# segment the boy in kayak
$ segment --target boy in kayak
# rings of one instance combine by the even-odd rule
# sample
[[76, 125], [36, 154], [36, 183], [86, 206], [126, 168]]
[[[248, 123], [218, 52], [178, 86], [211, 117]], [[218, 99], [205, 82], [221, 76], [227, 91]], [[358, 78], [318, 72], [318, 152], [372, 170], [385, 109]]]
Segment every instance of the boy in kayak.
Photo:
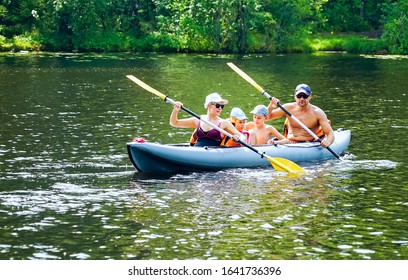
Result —
[[[256, 143], [256, 137], [253, 131], [250, 132], [246, 130], [245, 129], [246, 122], [248, 119], [245, 114], [240, 108], [236, 107], [234, 107], [231, 111], [229, 120], [228, 121], [232, 123], [237, 130], [241, 133], [246, 136], [246, 140], [245, 142], [251, 145], [255, 145]], [[221, 146], [241, 146], [241, 144], [226, 136], [223, 140], [221, 144]]]
[[[310, 87], [306, 84], [299, 84], [295, 89], [294, 96], [296, 102], [284, 104], [283, 107], [289, 111], [294, 116], [314, 133], [322, 139], [321, 146], [326, 148], [334, 142], [334, 133], [325, 113], [321, 109], [316, 106], [311, 104], [312, 94]], [[287, 116], [287, 137], [291, 143], [314, 141], [313, 137], [295, 121], [291, 117]], [[278, 107], [279, 100], [273, 97], [268, 107], [268, 113], [269, 119], [276, 119], [286, 115], [285, 112]]]
[[[176, 101], [170, 117], [170, 122], [171, 126], [179, 128], [197, 128], [193, 135], [196, 140], [195, 146], [203, 147], [206, 146], [220, 146], [222, 140], [224, 136], [221, 132], [197, 118], [193, 117], [182, 119], [178, 119], [178, 114], [183, 104]], [[224, 107], [228, 102], [228, 100], [224, 99], [217, 93], [212, 93], [207, 96], [204, 104], [204, 108], [207, 109], [207, 114], [200, 116], [202, 120], [209, 122], [233, 135], [235, 140], [244, 139], [245, 142], [245, 136], [240, 133], [230, 122], [219, 117]]]
[[254, 130], [256, 137], [256, 141], [258, 145], [265, 144], [274, 144], [272, 145], [280, 144], [284, 144], [289, 143], [289, 140], [287, 139], [272, 126], [265, 124], [265, 121], [268, 120], [268, 110], [266, 106], [262, 105], [257, 105], [250, 113], [254, 114], [253, 115], [253, 122], [248, 123], [245, 128], [248, 130]]

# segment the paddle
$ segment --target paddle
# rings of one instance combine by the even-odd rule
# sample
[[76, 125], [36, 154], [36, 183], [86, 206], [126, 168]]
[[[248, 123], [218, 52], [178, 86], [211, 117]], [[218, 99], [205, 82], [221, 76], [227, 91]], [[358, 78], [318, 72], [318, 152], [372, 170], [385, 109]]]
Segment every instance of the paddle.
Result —
[[[261, 152], [250, 145], [240, 140], [236, 141], [238, 142], [252, 151], [258, 154], [263, 158], [265, 157], [272, 165], [276, 170], [281, 171], [285, 171], [291, 173], [306, 174], [306, 171], [295, 163], [286, 159], [282, 158], [273, 158], [267, 155], [263, 152]], [[177, 103], [175, 101], [146, 84], [142, 81], [132, 75], [125, 76], [146, 90], [154, 94], [160, 98], [164, 101], [174, 105]], [[231, 138], [234, 136], [223, 129], [214, 124], [203, 119], [198, 115], [182, 105], [181, 109], [193, 116], [197, 118]]]
[[[271, 100], [272, 100], [272, 96], [271, 96], [259, 85], [250, 77], [235, 65], [230, 62], [226, 64], [231, 68], [239, 75], [252, 85], [266, 97]], [[291, 118], [295, 121], [313, 137], [320, 143], [321, 143], [321, 139], [314, 133], [305, 125], [298, 119], [294, 116], [285, 108], [279, 103], [277, 103], [278, 107], [282, 110]], [[334, 151], [329, 147], [326, 147], [337, 159], [341, 160], [340, 156]]]

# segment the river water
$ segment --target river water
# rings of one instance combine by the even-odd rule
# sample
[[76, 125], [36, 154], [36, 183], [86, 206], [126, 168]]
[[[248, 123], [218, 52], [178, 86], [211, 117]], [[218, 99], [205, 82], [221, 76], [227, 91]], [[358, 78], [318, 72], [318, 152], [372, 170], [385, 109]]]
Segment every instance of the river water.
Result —
[[[392, 260], [408, 258], [408, 230], [407, 113], [408, 61], [407, 57], [355, 56], [338, 53], [232, 56], [183, 54], [164, 55], [154, 54], [85, 55], [81, 54], [1, 54], [0, 60], [0, 259], [118, 259], [200, 259], [327, 260], [350, 259]], [[187, 142], [192, 130], [173, 129], [167, 124], [172, 107], [128, 80], [125, 75], [132, 74], [199, 114], [204, 113], [203, 101], [208, 93], [216, 91], [230, 101], [222, 114], [226, 118], [232, 107], [238, 106], [248, 113], [255, 105], [268, 103], [267, 99], [231, 70], [226, 63], [232, 61], [284, 104], [293, 100], [293, 90], [298, 83], [309, 83], [314, 94], [312, 103], [324, 109], [334, 127], [352, 130], [352, 139], [343, 161], [333, 160], [300, 164], [309, 173], [301, 178], [294, 178], [270, 168], [229, 170], [202, 173], [145, 175], [136, 171], [127, 156], [126, 143], [137, 137], [160, 143]], [[268, 122], [281, 130], [283, 120]]]

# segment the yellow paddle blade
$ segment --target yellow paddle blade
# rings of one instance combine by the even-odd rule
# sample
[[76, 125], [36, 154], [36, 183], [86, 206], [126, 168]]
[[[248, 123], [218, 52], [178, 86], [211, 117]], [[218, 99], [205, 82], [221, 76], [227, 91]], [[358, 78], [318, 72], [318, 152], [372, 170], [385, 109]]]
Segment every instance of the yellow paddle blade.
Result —
[[250, 77], [244, 72], [240, 69], [234, 64], [231, 62], [230, 62], [226, 64], [232, 69], [239, 75], [248, 82], [256, 88], [256, 89], [262, 93], [264, 91], [262, 87], [259, 85]]
[[135, 77], [132, 75], [127, 75], [126, 77], [146, 90], [154, 94], [163, 100], [166, 100], [166, 95], [163, 94], [157, 90], [151, 87], [139, 79]]
[[264, 155], [270, 162], [275, 169], [279, 171], [283, 171], [291, 173], [295, 173], [303, 175], [303, 174], [307, 174], [306, 170], [305, 170], [295, 163], [289, 160], [282, 158], [273, 158], [269, 156], [265, 155]]

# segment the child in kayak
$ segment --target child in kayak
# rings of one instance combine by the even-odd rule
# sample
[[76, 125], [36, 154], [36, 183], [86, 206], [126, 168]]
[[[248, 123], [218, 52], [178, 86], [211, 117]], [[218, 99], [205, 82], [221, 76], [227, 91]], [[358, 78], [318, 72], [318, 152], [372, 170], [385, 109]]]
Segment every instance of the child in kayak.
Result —
[[[234, 107], [231, 111], [229, 120], [235, 127], [239, 132], [246, 136], [246, 143], [252, 145], [256, 144], [256, 137], [254, 132], [245, 130], [245, 126], [248, 119], [245, 114], [240, 108], [236, 107]], [[221, 144], [221, 146], [241, 146], [241, 144], [226, 136], [223, 140]]]
[[253, 122], [250, 122], [245, 125], [246, 130], [253, 130], [256, 136], [256, 142], [258, 145], [265, 144], [274, 144], [272, 145], [281, 144], [286, 144], [290, 141], [277, 131], [277, 129], [270, 125], [265, 124], [265, 121], [268, 120], [268, 110], [266, 106], [262, 105], [257, 105], [251, 112], [249, 112], [253, 114]]

